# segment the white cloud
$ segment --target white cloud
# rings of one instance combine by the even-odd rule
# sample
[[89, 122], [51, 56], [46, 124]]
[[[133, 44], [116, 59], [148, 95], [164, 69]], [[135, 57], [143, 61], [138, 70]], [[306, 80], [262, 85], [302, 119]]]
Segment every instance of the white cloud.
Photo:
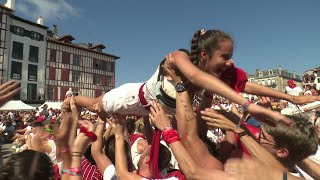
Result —
[[77, 9], [71, 5], [65, 0], [30, 0], [26, 1], [16, 1], [16, 11], [34, 19], [36, 19], [40, 16], [42, 16], [44, 20], [45, 21], [57, 19], [61, 19], [61, 20], [74, 17], [80, 17], [79, 9]]

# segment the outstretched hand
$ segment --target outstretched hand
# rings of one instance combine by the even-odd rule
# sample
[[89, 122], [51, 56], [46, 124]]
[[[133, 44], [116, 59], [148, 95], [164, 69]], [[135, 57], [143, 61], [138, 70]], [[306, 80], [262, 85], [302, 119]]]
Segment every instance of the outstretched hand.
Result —
[[20, 90], [21, 89], [20, 84], [22, 83], [12, 80], [0, 85], [0, 107], [15, 96]]
[[111, 117], [112, 118], [107, 119], [107, 121], [111, 126], [115, 135], [120, 135], [122, 134], [123, 136], [125, 127], [126, 122], [124, 121], [126, 121], [124, 117], [123, 116], [119, 114], [116, 114]]
[[320, 96], [312, 96], [308, 95], [304, 95], [302, 96], [292, 96], [291, 100], [289, 101], [292, 103], [296, 104], [301, 105], [314, 102], [316, 101], [320, 101]]
[[163, 130], [167, 127], [172, 127], [171, 122], [168, 116], [164, 111], [161, 104], [156, 101], [153, 101], [152, 106], [150, 109], [151, 111], [151, 113], [149, 113], [149, 117], [154, 125], [155, 126], [160, 130], [162, 131]]
[[269, 125], [275, 125], [276, 122], [281, 122], [289, 126], [293, 124], [293, 123], [294, 122], [285, 116], [280, 114], [279, 112], [268, 109], [258, 105], [252, 104], [248, 107], [248, 112], [249, 112], [251, 116], [260, 121]]
[[[201, 111], [201, 119], [204, 120], [207, 125], [213, 127], [219, 128], [224, 130], [228, 130], [232, 131], [236, 133], [241, 133], [239, 132], [244, 131], [240, 128], [237, 128], [236, 124], [231, 121], [226, 117], [215, 110], [210, 108], [208, 108], [203, 111]], [[238, 118], [237, 116], [234, 117]]]

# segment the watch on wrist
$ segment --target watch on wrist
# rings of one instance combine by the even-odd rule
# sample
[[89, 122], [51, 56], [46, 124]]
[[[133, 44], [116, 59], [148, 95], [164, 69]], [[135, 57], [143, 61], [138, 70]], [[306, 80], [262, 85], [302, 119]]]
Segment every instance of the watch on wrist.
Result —
[[175, 90], [180, 93], [181, 92], [183, 92], [187, 90], [186, 87], [185, 83], [182, 81], [176, 84], [178, 85], [175, 86]]

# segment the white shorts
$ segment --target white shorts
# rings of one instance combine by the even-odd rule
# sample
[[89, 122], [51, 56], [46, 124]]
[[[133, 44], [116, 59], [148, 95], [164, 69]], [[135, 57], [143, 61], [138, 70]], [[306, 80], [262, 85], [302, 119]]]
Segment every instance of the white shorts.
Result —
[[[139, 95], [139, 91], [140, 87], [145, 83], [127, 83], [106, 93], [103, 97], [103, 107], [106, 112], [110, 114], [116, 113], [143, 116], [147, 116], [149, 113], [140, 102]], [[152, 98], [150, 97], [148, 93], [144, 93], [144, 96], [148, 103], [151, 103]], [[146, 92], [146, 86], [143, 87], [144, 92]]]

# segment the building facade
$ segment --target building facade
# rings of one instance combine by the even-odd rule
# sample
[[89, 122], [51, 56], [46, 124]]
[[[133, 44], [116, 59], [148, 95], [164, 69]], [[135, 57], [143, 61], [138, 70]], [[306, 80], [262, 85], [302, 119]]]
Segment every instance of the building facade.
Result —
[[45, 76], [46, 42], [45, 40], [48, 27], [27, 20], [13, 15], [11, 15], [10, 24], [10, 28], [9, 35], [10, 35], [9, 58], [8, 64], [9, 70], [7, 76], [8, 80], [12, 79], [17, 80], [21, 82], [21, 88], [20, 95], [16, 98], [23, 100], [35, 101], [44, 99], [45, 80], [43, 77]]
[[65, 99], [65, 95], [68, 90], [72, 90], [75, 95], [83, 95], [91, 97], [97, 97], [106, 92], [114, 88], [115, 74], [115, 61], [120, 57], [102, 52], [105, 46], [101, 44], [95, 45], [89, 44], [78, 44], [71, 42], [75, 39], [71, 35], [67, 35], [60, 37], [57, 34], [57, 28], [55, 25], [51, 31], [48, 31], [47, 44], [46, 71], [45, 80], [46, 88], [45, 101], [61, 101]]
[[[287, 85], [287, 81], [290, 79], [294, 80], [297, 85], [298, 86], [303, 87], [302, 85], [302, 81], [299, 75], [298, 75], [294, 72], [288, 72], [290, 71], [283, 69], [280, 65], [278, 68], [265, 70], [257, 69], [255, 73], [246, 75], [248, 76], [248, 81], [256, 83], [273, 89], [281, 92], [285, 93], [285, 88]], [[250, 98], [248, 99], [255, 98], [256, 98], [256, 96], [245, 94], [244, 96]]]
[[303, 85], [305, 89], [308, 86], [312, 86], [316, 87], [317, 90], [320, 90], [320, 67], [316, 68], [315, 68], [305, 71], [302, 76], [303, 81]]
[[1, 19], [0, 28], [0, 70], [1, 84], [10, 80], [15, 80], [21, 82], [21, 92], [14, 98], [26, 101], [64, 101], [66, 91], [71, 90], [77, 95], [83, 95], [91, 97], [97, 97], [115, 87], [115, 61], [120, 57], [101, 51], [106, 47], [102, 44], [93, 45], [90, 43], [73, 43], [74, 38], [70, 35], [59, 36], [56, 25], [51, 31], [47, 27], [43, 25], [43, 21], [40, 16], [36, 23], [14, 15], [14, 10], [15, 0], [8, 0], [5, 5], [0, 5], [0, 15]]
[[9, 55], [8, 50], [10, 46], [10, 37], [9, 33], [10, 25], [10, 17], [13, 12], [12, 9], [9, 8], [0, 4], [0, 20], [1, 18], [0, 25], [0, 75], [1, 79], [0, 80], [0, 84], [7, 81], [8, 67], [8, 57], [9, 59], [8, 53]]

